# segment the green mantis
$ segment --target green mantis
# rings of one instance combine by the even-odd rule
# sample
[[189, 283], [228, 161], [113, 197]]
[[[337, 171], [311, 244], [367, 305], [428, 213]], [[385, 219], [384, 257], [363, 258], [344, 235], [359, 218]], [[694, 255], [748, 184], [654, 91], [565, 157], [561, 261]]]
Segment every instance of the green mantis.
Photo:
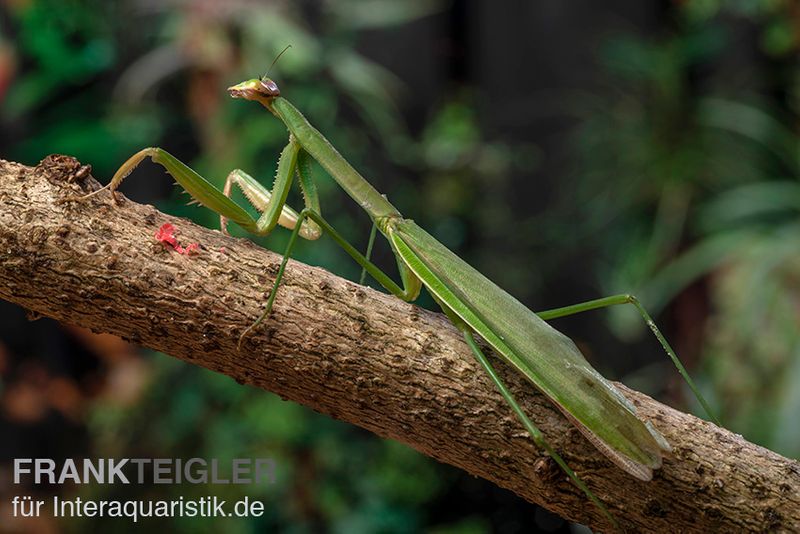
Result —
[[[396, 208], [347, 162], [289, 101], [282, 97], [276, 83], [267, 77], [248, 80], [227, 89], [232, 97], [259, 102], [288, 127], [289, 140], [280, 157], [272, 191], [239, 169], [229, 174], [222, 192], [161, 148], [146, 148], [131, 157], [120, 168], [106, 187], [113, 193], [125, 177], [146, 157], [162, 165], [195, 200], [219, 214], [223, 232], [230, 220], [252, 233], [265, 236], [279, 224], [293, 231], [263, 314], [242, 335], [242, 339], [268, 316], [278, 293], [277, 289], [297, 238], [316, 239], [325, 233], [335, 240], [358, 264], [388, 291], [405, 301], [414, 301], [424, 286], [462, 334], [468, 346], [538, 446], [542, 447], [613, 523], [617, 524], [606, 508], [548, 443], [502, 382], [475, 339], [477, 334], [505, 361], [545, 394], [564, 414], [613, 463], [640, 480], [650, 480], [671, 446], [649, 421], [640, 420], [633, 405], [586, 361], [573, 342], [550, 326], [546, 320], [618, 304], [634, 305], [710, 415], [710, 410], [674, 352], [640, 303], [630, 295], [613, 296], [536, 314], [458, 257], [414, 222], [404, 218]], [[317, 189], [308, 167], [312, 158], [366, 211], [395, 254], [400, 275], [399, 285], [345, 240], [322, 216]], [[287, 196], [295, 177], [302, 190], [306, 207], [298, 213], [286, 205]], [[229, 197], [233, 186], [238, 187], [261, 214], [257, 220]]]

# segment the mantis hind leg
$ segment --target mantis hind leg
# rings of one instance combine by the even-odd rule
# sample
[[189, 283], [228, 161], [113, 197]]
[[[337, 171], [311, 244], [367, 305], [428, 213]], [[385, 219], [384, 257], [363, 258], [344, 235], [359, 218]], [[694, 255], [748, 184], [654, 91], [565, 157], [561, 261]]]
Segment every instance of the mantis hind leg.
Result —
[[258, 319], [241, 334], [238, 344], [240, 348], [245, 337], [257, 327], [271, 312], [284, 271], [296, 243], [302, 223], [307, 219], [312, 220], [326, 233], [353, 259], [389, 292], [405, 301], [414, 301], [418, 296], [422, 286], [421, 282], [403, 263], [398, 261], [401, 277], [402, 287], [391, 279], [389, 275], [383, 271], [362, 254], [337, 231], [316, 211], [306, 207], [300, 214], [298, 222], [291, 235], [286, 248], [264, 311]]
[[470, 328], [444, 306], [443, 308], [447, 314], [462, 333], [466, 342], [484, 370], [491, 379], [507, 403], [512, 409], [519, 420], [531, 436], [535, 444], [546, 452], [572, 481], [601, 511], [606, 518], [619, 530], [619, 525], [607, 508], [593, 493], [544, 438], [542, 433], [524, 412], [495, 370], [476, 342]]
[[719, 426], [721, 426], [719, 419], [715, 416], [706, 400], [702, 395], [675, 352], [644, 307], [635, 296], [627, 294], [621, 294], [584, 302], [564, 307], [538, 312], [537, 315], [544, 320], [549, 320], [597, 309], [624, 304], [630, 304], [634, 306], [663, 348], [700, 403], [710, 419]]

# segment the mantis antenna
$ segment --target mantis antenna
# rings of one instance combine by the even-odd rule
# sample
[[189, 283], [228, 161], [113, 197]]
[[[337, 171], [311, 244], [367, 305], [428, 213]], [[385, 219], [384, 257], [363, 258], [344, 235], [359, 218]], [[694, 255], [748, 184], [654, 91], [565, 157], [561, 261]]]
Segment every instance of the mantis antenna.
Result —
[[276, 63], [281, 56], [293, 45], [289, 44], [277, 55], [270, 65], [268, 69], [262, 78], [267, 78], [272, 68]]

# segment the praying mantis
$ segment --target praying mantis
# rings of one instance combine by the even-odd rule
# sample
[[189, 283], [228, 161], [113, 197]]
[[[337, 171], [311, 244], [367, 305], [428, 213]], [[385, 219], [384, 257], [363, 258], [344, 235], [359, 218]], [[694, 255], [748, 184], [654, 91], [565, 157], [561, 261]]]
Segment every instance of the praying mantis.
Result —
[[[502, 359], [548, 397], [600, 452], [622, 469], [641, 481], [649, 481], [671, 447], [650, 422], [639, 418], [633, 405], [587, 362], [572, 340], [551, 327], [546, 321], [609, 306], [631, 304], [638, 311], [714, 422], [718, 422], [677, 356], [644, 307], [632, 295], [616, 295], [537, 313], [533, 312], [456, 255], [410, 219], [405, 219], [386, 197], [377, 191], [281, 93], [276, 83], [267, 76], [251, 79], [228, 88], [231, 97], [260, 103], [287, 126], [290, 139], [280, 155], [272, 191], [267, 189], [251, 176], [238, 169], [229, 173], [222, 192], [165, 150], [155, 147], [145, 148], [129, 158], [103, 189], [69, 200], [85, 199], [108, 189], [115, 200], [118, 186], [146, 157], [163, 166], [196, 201], [217, 213], [224, 233], [231, 221], [253, 234], [268, 235], [278, 224], [292, 231], [263, 314], [240, 336], [240, 342], [270, 315], [284, 271], [298, 236], [311, 241], [327, 234], [387, 291], [406, 301], [414, 301], [424, 286], [462, 335], [466, 344], [538, 447], [542, 448], [615, 526], [619, 526], [610, 512], [552, 447], [516, 401], [475, 339], [478, 335]], [[372, 219], [374, 228], [386, 238], [396, 258], [400, 279], [398, 284], [368, 258], [375, 232], [364, 256], [322, 217], [318, 191], [309, 167], [313, 158]], [[299, 182], [305, 206], [299, 213], [285, 204], [295, 176]], [[256, 219], [230, 197], [236, 185], [261, 215]]]

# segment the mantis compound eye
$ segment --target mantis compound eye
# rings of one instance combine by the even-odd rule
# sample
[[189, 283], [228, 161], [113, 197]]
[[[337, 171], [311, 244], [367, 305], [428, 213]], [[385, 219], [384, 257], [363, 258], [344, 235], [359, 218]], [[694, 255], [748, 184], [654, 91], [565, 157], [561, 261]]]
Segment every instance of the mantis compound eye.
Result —
[[280, 91], [276, 83], [272, 80], [268, 78], [262, 78], [261, 83], [260, 92], [266, 96], [275, 97], [280, 96]]

